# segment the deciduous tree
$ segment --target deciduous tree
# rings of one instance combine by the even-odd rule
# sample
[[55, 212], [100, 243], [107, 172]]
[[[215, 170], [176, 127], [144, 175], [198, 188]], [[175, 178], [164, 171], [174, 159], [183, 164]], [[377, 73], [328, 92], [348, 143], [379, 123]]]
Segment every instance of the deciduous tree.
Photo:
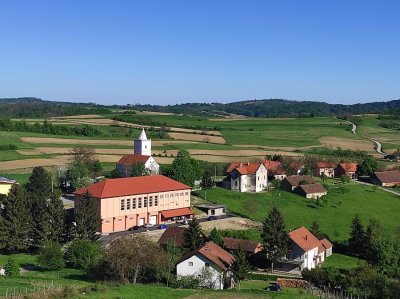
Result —
[[210, 233], [209, 240], [222, 247], [224, 243], [224, 241], [221, 234], [218, 229], [214, 227], [211, 231]]

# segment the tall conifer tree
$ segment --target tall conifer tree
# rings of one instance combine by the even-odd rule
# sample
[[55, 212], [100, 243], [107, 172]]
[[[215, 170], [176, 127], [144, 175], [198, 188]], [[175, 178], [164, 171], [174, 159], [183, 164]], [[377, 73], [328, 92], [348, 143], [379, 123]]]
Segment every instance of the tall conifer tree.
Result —
[[77, 215], [76, 224], [76, 233], [78, 238], [83, 239], [88, 239], [94, 241], [98, 240], [98, 235], [96, 234], [98, 227], [99, 222], [99, 218], [97, 214], [95, 200], [92, 195], [88, 192], [86, 192], [83, 198], [80, 203], [79, 212]]
[[193, 218], [189, 223], [189, 227], [185, 230], [184, 235], [184, 248], [185, 248], [189, 251], [193, 251], [195, 250], [204, 244], [204, 238], [199, 222], [196, 218]]
[[348, 242], [350, 253], [357, 257], [363, 257], [363, 256], [365, 252], [366, 240], [366, 233], [364, 228], [358, 215], [354, 215], [356, 216], [353, 218], [350, 230], [350, 236]]
[[60, 193], [57, 189], [51, 196], [47, 206], [47, 211], [48, 217], [50, 224], [50, 233], [48, 238], [53, 241], [55, 241], [62, 244], [65, 240], [64, 239], [66, 227], [66, 216], [63, 203], [60, 197]]

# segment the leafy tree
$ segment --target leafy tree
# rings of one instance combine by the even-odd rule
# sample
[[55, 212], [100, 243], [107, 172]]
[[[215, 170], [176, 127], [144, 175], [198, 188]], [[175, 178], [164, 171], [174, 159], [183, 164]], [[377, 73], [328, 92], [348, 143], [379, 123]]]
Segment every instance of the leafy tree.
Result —
[[96, 241], [98, 239], [98, 235], [96, 233], [98, 228], [99, 222], [99, 218], [97, 214], [95, 200], [92, 195], [88, 192], [86, 192], [81, 200], [79, 204], [79, 208], [78, 213], [76, 219], [76, 233], [79, 239], [88, 239], [92, 241]]
[[90, 181], [90, 172], [86, 165], [82, 163], [71, 163], [68, 167], [66, 174], [65, 180], [70, 184], [70, 187], [71, 191], [72, 191], [89, 186], [91, 182]]
[[342, 175], [340, 178], [341, 183], [344, 185], [350, 183], [351, 179], [350, 177], [346, 175]]
[[157, 278], [160, 280], [164, 281], [167, 287], [173, 282], [176, 276], [175, 273], [176, 265], [181, 257], [182, 257], [182, 251], [170, 240], [169, 240], [166, 247], [164, 257], [157, 270]]
[[288, 251], [288, 237], [283, 216], [281, 212], [274, 206], [270, 211], [267, 217], [263, 223], [262, 236], [265, 250], [267, 254], [267, 258], [271, 261], [272, 267], [273, 270], [273, 263], [277, 261], [286, 255]]
[[145, 163], [138, 161], [134, 163], [133, 164], [131, 170], [131, 176], [134, 177], [145, 176], [150, 175], [150, 171], [145, 167]]
[[248, 276], [251, 271], [251, 267], [247, 259], [246, 252], [245, 250], [240, 247], [234, 253], [234, 262], [232, 266], [232, 270], [233, 276], [238, 285], [238, 290], [240, 290], [240, 285], [241, 281], [245, 280]]
[[33, 195], [37, 198], [43, 199], [47, 199], [50, 197], [52, 190], [52, 179], [50, 175], [43, 167], [39, 166], [34, 168], [28, 182], [26, 186], [26, 190], [32, 195]]
[[209, 240], [222, 247], [224, 243], [224, 241], [221, 234], [218, 229], [214, 227], [211, 231], [210, 233]]
[[14, 184], [3, 204], [4, 206], [2, 215], [7, 232], [7, 245], [4, 250], [9, 253], [15, 253], [23, 251], [28, 248], [28, 242], [31, 226], [31, 220], [30, 208], [24, 188], [18, 184]]
[[203, 174], [202, 179], [201, 177], [200, 185], [203, 190], [206, 189], [212, 188], [214, 184], [214, 183], [211, 177], [211, 173], [209, 171], [205, 171]]
[[6, 276], [13, 277], [17, 276], [20, 274], [20, 270], [19, 266], [16, 261], [12, 258], [9, 258], [7, 262], [4, 267], [5, 273]]
[[94, 148], [93, 148], [78, 146], [79, 147], [74, 147], [70, 152], [72, 163], [73, 164], [82, 164], [86, 166], [90, 173], [96, 173], [102, 170], [102, 169], [101, 165], [99, 161], [96, 157], [96, 153]]
[[78, 269], [87, 269], [96, 262], [100, 255], [100, 248], [99, 243], [84, 239], [77, 239], [72, 242], [68, 247], [65, 257], [68, 264], [72, 267]]
[[363, 257], [364, 253], [365, 253], [366, 237], [364, 228], [358, 215], [354, 215], [356, 216], [353, 218], [350, 230], [350, 236], [348, 241], [349, 245], [349, 249], [352, 254], [357, 257]]
[[66, 215], [63, 203], [60, 197], [60, 193], [57, 189], [51, 196], [46, 208], [46, 212], [48, 216], [50, 228], [48, 239], [54, 241], [61, 243], [66, 240], [64, 238], [66, 227]]
[[363, 176], [371, 176], [378, 168], [378, 163], [376, 159], [370, 156], [369, 155], [359, 166], [358, 164], [357, 171], [358, 175]]
[[281, 187], [281, 181], [277, 179], [273, 179], [271, 182], [272, 188], [273, 186], [274, 191], [278, 191]]
[[168, 176], [173, 179], [190, 186], [194, 185], [195, 180], [201, 176], [200, 171], [200, 167], [198, 161], [191, 158], [190, 153], [186, 150], [180, 150], [177, 155], [171, 166]]
[[40, 248], [39, 252], [38, 261], [40, 265], [44, 268], [48, 270], [59, 270], [63, 268], [64, 266], [64, 262], [62, 249], [60, 244], [56, 242], [52, 241], [48, 241], [46, 242], [45, 242], [43, 247]]
[[311, 226], [310, 231], [314, 236], [320, 240], [324, 238], [325, 238], [325, 234], [321, 231], [319, 224], [314, 220]]
[[189, 227], [185, 230], [184, 235], [184, 242], [183, 247], [188, 251], [193, 251], [195, 250], [204, 244], [204, 239], [199, 222], [196, 218], [193, 218], [189, 223]]

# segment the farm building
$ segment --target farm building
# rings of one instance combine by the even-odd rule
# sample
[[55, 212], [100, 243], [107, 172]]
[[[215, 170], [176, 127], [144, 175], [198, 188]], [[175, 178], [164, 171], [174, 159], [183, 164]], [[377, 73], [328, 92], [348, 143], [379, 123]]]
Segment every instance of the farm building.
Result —
[[295, 190], [296, 193], [309, 199], [312, 198], [316, 199], [326, 195], [327, 194], [327, 190], [320, 184], [316, 183], [315, 184], [311, 184], [299, 185]]
[[200, 276], [204, 270], [210, 271], [212, 278], [207, 280], [212, 281], [212, 288], [221, 290], [227, 287], [231, 287], [233, 279], [232, 278], [230, 269], [234, 261], [233, 255], [226, 251], [224, 249], [212, 242], [209, 242], [196, 250], [188, 253], [182, 257], [182, 258], [176, 266], [177, 278], [188, 276]]
[[99, 227], [98, 231], [102, 233], [108, 233], [126, 230], [134, 226], [148, 224], [159, 224], [172, 221], [178, 217], [190, 217], [194, 214], [190, 207], [190, 197], [191, 187], [161, 175], [149, 176], [109, 179], [93, 184], [88, 187], [75, 191], [75, 214], [79, 213], [80, 203], [87, 192], [92, 195], [96, 203], [98, 216], [101, 221]]
[[299, 175], [303, 174], [303, 173], [305, 166], [304, 164], [297, 162], [293, 162], [288, 165], [288, 167], [291, 171], [292, 169], [292, 174], [295, 175]]
[[226, 215], [226, 208], [224, 205], [212, 204], [204, 204], [202, 205], [198, 205], [195, 207], [204, 212], [209, 216], [217, 216]]
[[313, 169], [314, 176], [322, 176], [324, 175], [326, 177], [333, 178], [335, 174], [335, 163], [326, 161], [323, 161], [315, 163], [314, 170]]
[[228, 167], [226, 171], [228, 175], [225, 181], [228, 182], [228, 188], [235, 191], [246, 192], [258, 192], [262, 191], [266, 189], [268, 184], [268, 171], [262, 163], [253, 163], [249, 162], [245, 163], [239, 162], [232, 162]]
[[178, 226], [171, 226], [165, 230], [161, 236], [158, 242], [161, 247], [166, 248], [167, 244], [170, 243], [179, 248], [182, 248], [184, 243], [184, 236], [186, 229], [186, 228]]
[[281, 185], [282, 189], [289, 191], [293, 191], [301, 184], [314, 184], [315, 182], [313, 178], [311, 176], [307, 175], [303, 175], [299, 176], [289, 176], [282, 180], [282, 184]]
[[375, 172], [370, 179], [373, 184], [379, 185], [385, 187], [387, 187], [400, 186], [400, 171], [396, 170], [392, 171]]
[[5, 177], [0, 177], [0, 194], [7, 195], [8, 195], [9, 192], [11, 188], [16, 182], [16, 180], [9, 179]]
[[263, 247], [261, 243], [257, 241], [240, 239], [228, 237], [224, 237], [223, 240], [224, 241], [223, 246], [227, 251], [233, 252], [239, 249], [240, 248], [244, 250], [247, 254], [252, 255], [256, 254], [262, 251]]
[[148, 139], [143, 128], [140, 136], [134, 140], [134, 154], [124, 155], [117, 163], [116, 168], [118, 172], [121, 177], [127, 177], [131, 176], [132, 172], [132, 167], [136, 164], [143, 164], [146, 171], [151, 175], [155, 175], [159, 174], [159, 165], [152, 156], [151, 143], [151, 139]]
[[336, 177], [347, 176], [351, 178], [351, 179], [355, 179], [357, 178], [357, 174], [356, 173], [358, 164], [356, 163], [339, 163], [335, 169], [335, 175]]

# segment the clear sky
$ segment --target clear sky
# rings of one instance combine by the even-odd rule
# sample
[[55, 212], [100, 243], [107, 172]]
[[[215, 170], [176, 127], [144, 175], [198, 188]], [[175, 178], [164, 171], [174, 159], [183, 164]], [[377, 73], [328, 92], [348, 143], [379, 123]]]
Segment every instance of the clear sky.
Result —
[[251, 99], [280, 98], [296, 100], [321, 100], [333, 103], [349, 103], [400, 99], [400, 1], [336, 1], [278, 0], [273, 1], [171, 0], [112, 1], [88, 0], [63, 1], [59, 0], [39, 1], [0, 0], [0, 97], [36, 96], [47, 100], [90, 101], [107, 104], [128, 103], [172, 104], [183, 102], [226, 102]]

